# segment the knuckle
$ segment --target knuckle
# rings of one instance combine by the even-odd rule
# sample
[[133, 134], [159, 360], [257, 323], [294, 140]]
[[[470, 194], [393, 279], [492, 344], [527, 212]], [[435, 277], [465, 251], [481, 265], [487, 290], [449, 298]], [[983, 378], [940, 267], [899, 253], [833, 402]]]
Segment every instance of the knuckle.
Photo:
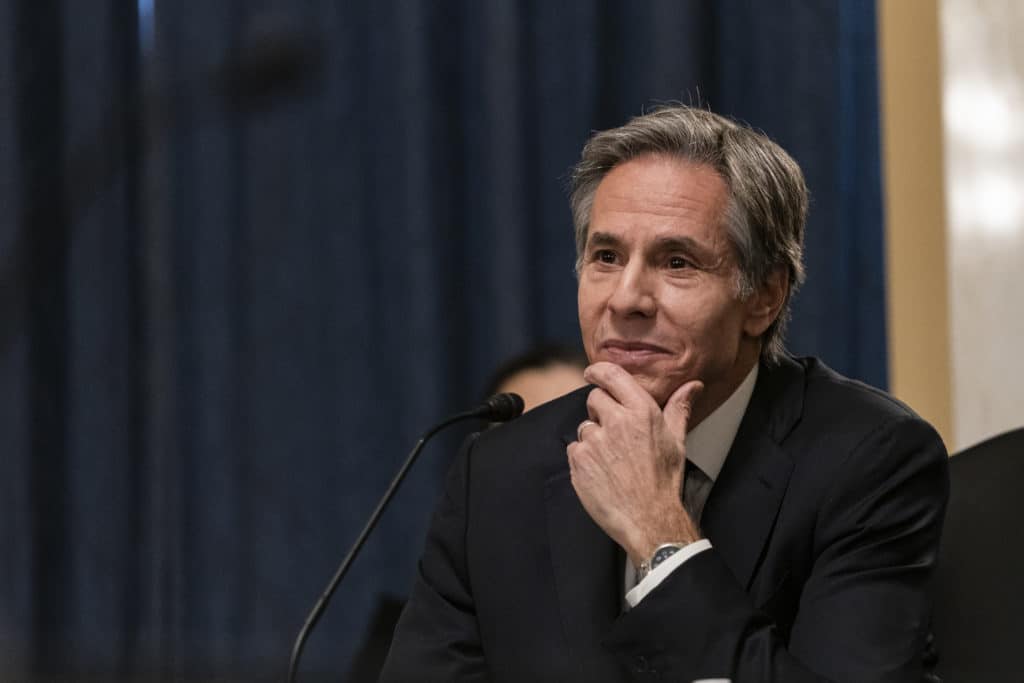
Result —
[[568, 456], [571, 464], [578, 466], [583, 456], [584, 444], [577, 442], [573, 442], [567, 449]]

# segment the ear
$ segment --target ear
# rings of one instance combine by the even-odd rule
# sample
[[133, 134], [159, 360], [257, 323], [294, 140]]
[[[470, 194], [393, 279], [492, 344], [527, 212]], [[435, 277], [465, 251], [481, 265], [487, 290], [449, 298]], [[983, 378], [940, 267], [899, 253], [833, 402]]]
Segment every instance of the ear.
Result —
[[785, 269], [780, 267], [775, 269], [768, 277], [765, 283], [756, 289], [746, 302], [747, 314], [743, 329], [746, 334], [752, 337], [761, 337], [779, 315], [789, 289], [789, 279]]

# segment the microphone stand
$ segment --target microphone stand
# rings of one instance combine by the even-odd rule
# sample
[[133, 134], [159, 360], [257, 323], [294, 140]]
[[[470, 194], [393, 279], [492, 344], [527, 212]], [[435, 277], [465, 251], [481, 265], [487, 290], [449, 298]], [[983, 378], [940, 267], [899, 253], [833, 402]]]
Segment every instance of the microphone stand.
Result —
[[447, 419], [436, 425], [421, 436], [390, 484], [355, 542], [305, 621], [294, 643], [290, 660], [287, 683], [294, 683], [300, 658], [309, 634], [319, 621], [333, 594], [376, 525], [380, 517], [428, 440], [441, 430], [457, 422], [474, 418], [487, 418], [505, 421], [519, 415], [523, 409], [522, 399], [516, 394], [498, 394], [476, 409], [458, 414]]

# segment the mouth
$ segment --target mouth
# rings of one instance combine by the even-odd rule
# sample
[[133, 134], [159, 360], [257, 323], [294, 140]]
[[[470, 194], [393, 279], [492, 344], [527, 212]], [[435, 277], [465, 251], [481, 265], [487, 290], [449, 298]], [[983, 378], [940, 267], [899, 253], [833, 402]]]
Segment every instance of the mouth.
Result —
[[668, 349], [647, 342], [618, 340], [604, 341], [600, 346], [601, 353], [607, 360], [623, 366], [642, 364], [670, 354]]

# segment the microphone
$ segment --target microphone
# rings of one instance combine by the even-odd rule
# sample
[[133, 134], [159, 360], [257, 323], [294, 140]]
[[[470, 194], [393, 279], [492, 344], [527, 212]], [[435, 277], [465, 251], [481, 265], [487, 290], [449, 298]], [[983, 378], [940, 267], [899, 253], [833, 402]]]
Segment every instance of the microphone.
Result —
[[300, 657], [309, 634], [322, 616], [330, 599], [377, 523], [380, 517], [427, 441], [444, 428], [460, 421], [476, 418], [497, 422], [508, 421], [520, 415], [524, 408], [523, 398], [513, 393], [499, 393], [488, 398], [485, 402], [473, 409], [450, 417], [435, 425], [422, 435], [393, 479], [361, 532], [307, 618], [294, 643], [288, 671], [287, 683], [294, 683]]
[[522, 414], [524, 407], [524, 401], [520, 395], [513, 393], [499, 393], [490, 397], [482, 404], [472, 411], [478, 417], [494, 422], [503, 422], [508, 421]]

